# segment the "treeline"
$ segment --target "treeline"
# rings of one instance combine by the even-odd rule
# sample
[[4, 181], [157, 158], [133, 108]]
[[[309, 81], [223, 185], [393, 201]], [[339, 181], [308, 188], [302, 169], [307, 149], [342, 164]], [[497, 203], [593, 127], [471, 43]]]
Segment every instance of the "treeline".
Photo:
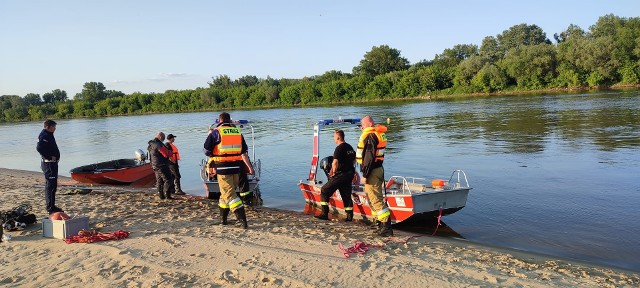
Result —
[[480, 46], [473, 44], [460, 44], [445, 50], [430, 60], [423, 60], [412, 64], [395, 49], [385, 45], [373, 47], [350, 73], [329, 71], [321, 75], [296, 79], [263, 79], [248, 75], [234, 80], [226, 75], [213, 76], [208, 88], [178, 91], [170, 90], [160, 93], [134, 93], [127, 95], [119, 91], [109, 90], [100, 82], [85, 82], [82, 91], [69, 100], [65, 91], [57, 89], [43, 95], [31, 93], [22, 97], [11, 95], [0, 96], [0, 122], [39, 120], [49, 117], [60, 118], [88, 117], [262, 107], [280, 107], [332, 103], [340, 103], [466, 93], [486, 93], [506, 91], [571, 88], [607, 87], [615, 85], [640, 85], [640, 17], [624, 18], [613, 15], [601, 16], [587, 31], [573, 24], [564, 31], [553, 35], [554, 43], [538, 25], [521, 24], [513, 26], [497, 35], [485, 37]]

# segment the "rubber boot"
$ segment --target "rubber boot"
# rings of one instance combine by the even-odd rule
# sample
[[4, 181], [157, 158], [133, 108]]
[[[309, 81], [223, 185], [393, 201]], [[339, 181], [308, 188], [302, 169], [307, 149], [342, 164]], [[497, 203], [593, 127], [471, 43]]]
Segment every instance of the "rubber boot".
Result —
[[220, 213], [222, 217], [222, 225], [227, 225], [228, 223], [227, 221], [230, 210], [229, 208], [224, 208], [220, 207]]
[[182, 191], [180, 183], [176, 183], [174, 184], [175, 186], [175, 193], [173, 194], [178, 195], [185, 195], [185, 193], [186, 192]]
[[353, 221], [353, 210], [348, 210], [344, 211], [346, 212], [346, 217], [344, 221], [346, 222], [350, 222]]
[[157, 189], [159, 194], [159, 198], [161, 199], [165, 199], [164, 186], [162, 181], [160, 180], [158, 180], [158, 182], [156, 186]]
[[[242, 200], [243, 204], [251, 206], [252, 198], [252, 193], [248, 191], [246, 195], [243, 195], [238, 197]], [[238, 194], [240, 194], [239, 192]]]
[[248, 229], [248, 224], [247, 222], [245, 209], [246, 208], [242, 207], [235, 210], [234, 213], [239, 221], [241, 222], [242, 226], [244, 229]]
[[376, 219], [378, 218], [374, 218], [371, 220], [371, 224], [372, 225], [368, 226], [377, 231], [374, 233], [378, 233], [381, 228], [382, 224], [381, 222]]
[[392, 230], [390, 217], [387, 217], [387, 219], [384, 223], [383, 221], [382, 227], [379, 232], [379, 236], [386, 237], [387, 237], [393, 236], [393, 230]]
[[167, 195], [165, 195], [167, 199], [175, 199], [171, 196], [175, 193], [175, 186], [174, 186], [170, 184], [170, 188], [165, 194]]
[[328, 205], [321, 205], [321, 207], [322, 211], [320, 215], [314, 217], [318, 218], [316, 219], [325, 220], [329, 220], [328, 216], [329, 210], [329, 209]]

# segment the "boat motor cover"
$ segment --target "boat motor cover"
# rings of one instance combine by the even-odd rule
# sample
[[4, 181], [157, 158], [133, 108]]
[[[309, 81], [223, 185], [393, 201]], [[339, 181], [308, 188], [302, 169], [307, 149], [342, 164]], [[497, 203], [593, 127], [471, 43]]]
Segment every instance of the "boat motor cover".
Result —
[[333, 156], [329, 156], [324, 158], [320, 161], [320, 168], [324, 171], [327, 178], [328, 178], [332, 167]]
[[139, 149], [135, 151], [135, 155], [136, 159], [143, 162], [147, 159], [147, 155], [146, 154], [142, 149]]

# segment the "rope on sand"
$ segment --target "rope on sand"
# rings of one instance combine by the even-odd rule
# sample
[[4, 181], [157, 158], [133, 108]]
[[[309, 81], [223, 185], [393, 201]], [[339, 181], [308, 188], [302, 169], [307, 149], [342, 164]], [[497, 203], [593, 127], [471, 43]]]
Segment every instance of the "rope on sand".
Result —
[[442, 212], [444, 211], [440, 207], [439, 215], [437, 218], [437, 225], [434, 231], [431, 235], [419, 235], [411, 236], [404, 240], [399, 238], [393, 237], [389, 237], [388, 239], [384, 240], [382, 245], [367, 244], [363, 241], [355, 241], [353, 246], [345, 248], [341, 243], [338, 243], [338, 247], [346, 258], [349, 258], [351, 254], [355, 254], [364, 255], [370, 248], [374, 248], [383, 249], [385, 244], [392, 241], [396, 243], [405, 244], [409, 242], [409, 240], [426, 236], [434, 237], [438, 229], [441, 225]]
[[69, 237], [64, 240], [66, 244], [77, 243], [90, 243], [102, 241], [114, 240], [118, 240], [128, 238], [129, 232], [121, 230], [118, 230], [114, 232], [101, 233], [94, 231], [80, 230], [78, 235]]

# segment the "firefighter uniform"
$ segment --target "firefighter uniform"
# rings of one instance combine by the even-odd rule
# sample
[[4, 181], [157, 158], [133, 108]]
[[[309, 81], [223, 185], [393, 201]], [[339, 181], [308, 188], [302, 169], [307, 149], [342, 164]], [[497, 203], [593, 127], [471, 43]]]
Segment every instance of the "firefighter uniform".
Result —
[[220, 212], [222, 216], [222, 224], [226, 225], [229, 212], [233, 211], [237, 218], [242, 224], [243, 228], [248, 228], [245, 209], [242, 201], [235, 192], [240, 183], [240, 174], [244, 164], [242, 160], [242, 154], [247, 152], [248, 148], [239, 128], [233, 126], [229, 123], [220, 123], [208, 136], [204, 144], [205, 154], [210, 157], [211, 163], [216, 172], [221, 194], [219, 201]]
[[384, 153], [387, 143], [386, 133], [387, 129], [384, 125], [376, 125], [378, 126], [364, 128], [359, 140], [356, 152], [356, 160], [360, 165], [363, 176], [366, 180], [365, 185], [365, 191], [372, 209], [372, 215], [382, 226], [379, 232], [381, 236], [392, 236], [391, 223], [391, 212], [383, 198], [384, 174], [383, 162], [384, 160]]

